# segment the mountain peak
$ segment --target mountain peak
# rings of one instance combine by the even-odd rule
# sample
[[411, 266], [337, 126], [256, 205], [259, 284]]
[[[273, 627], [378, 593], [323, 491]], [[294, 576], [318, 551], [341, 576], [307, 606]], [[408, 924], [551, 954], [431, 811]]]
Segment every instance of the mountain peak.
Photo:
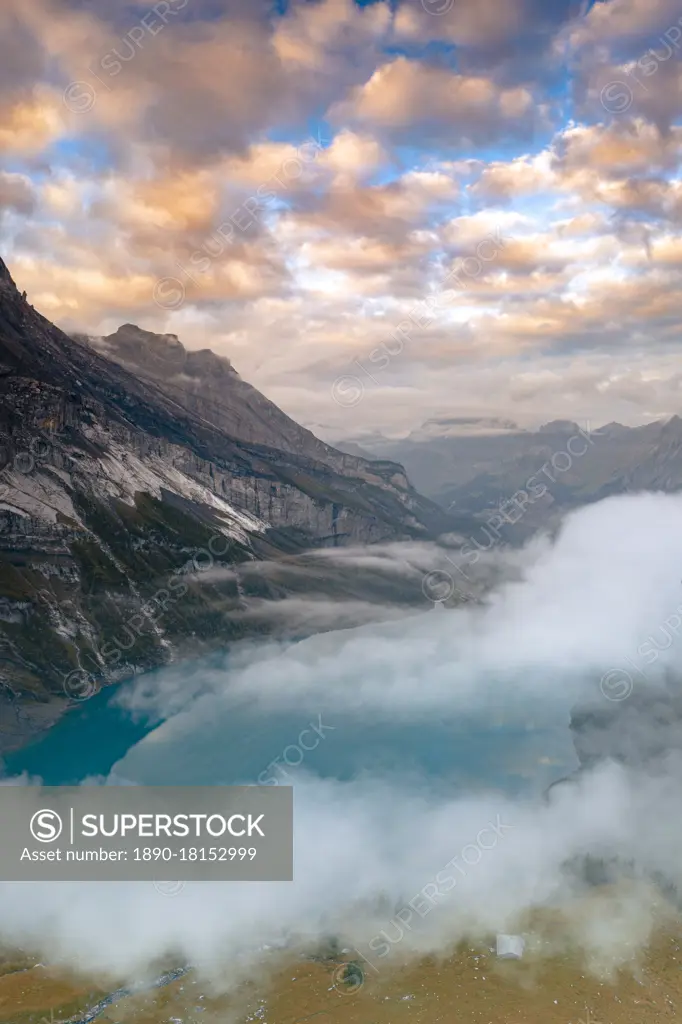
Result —
[[145, 329], [135, 324], [127, 323], [120, 326], [113, 334], [100, 338], [90, 338], [90, 344], [108, 357], [115, 356], [121, 364], [134, 371], [138, 370], [166, 378], [171, 378], [184, 370], [189, 354], [175, 334], [159, 334]]
[[[2, 290], [5, 298], [14, 301], [20, 296], [16, 283], [8, 267], [0, 257], [0, 287]], [[21, 297], [23, 299], [27, 298], [25, 291]]]
[[171, 339], [179, 343], [178, 335], [169, 333], [163, 334], [155, 333], [142, 328], [137, 324], [127, 323], [120, 326], [115, 333], [115, 335], [123, 334], [131, 338], [138, 338], [141, 340], [148, 338]]
[[93, 345], [110, 357], [135, 370], [149, 373], [161, 379], [169, 379], [181, 373], [185, 376], [194, 377], [208, 376], [222, 378], [239, 376], [228, 358], [218, 354], [208, 348], [197, 350], [187, 350], [176, 334], [166, 333], [162, 334], [147, 330], [134, 324], [127, 323], [122, 325], [112, 334], [99, 339], [91, 339]]
[[600, 433], [605, 436], [612, 437], [617, 437], [626, 435], [630, 433], [631, 428], [628, 427], [616, 421], [611, 421], [600, 429]]
[[113, 335], [107, 336], [111, 339], [115, 339], [134, 344], [155, 344], [179, 346], [184, 349], [184, 347], [175, 334], [161, 334], [147, 330], [135, 324], [128, 323], [120, 326]]
[[567, 434], [571, 434], [576, 432], [580, 429], [577, 423], [569, 420], [553, 420], [539, 427], [538, 433]]

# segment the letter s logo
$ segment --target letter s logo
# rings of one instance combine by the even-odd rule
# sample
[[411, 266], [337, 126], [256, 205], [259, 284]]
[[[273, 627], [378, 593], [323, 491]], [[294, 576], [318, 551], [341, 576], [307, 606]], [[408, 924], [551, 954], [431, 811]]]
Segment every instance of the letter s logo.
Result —
[[50, 809], [44, 809], [37, 812], [32, 816], [29, 827], [32, 835], [37, 841], [45, 843], [52, 842], [58, 838], [62, 831], [63, 825], [60, 816], [54, 811]]

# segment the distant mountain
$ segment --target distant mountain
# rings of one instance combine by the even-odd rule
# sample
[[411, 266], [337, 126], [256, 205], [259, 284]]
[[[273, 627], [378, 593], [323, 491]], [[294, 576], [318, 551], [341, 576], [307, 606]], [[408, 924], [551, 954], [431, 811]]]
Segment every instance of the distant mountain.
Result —
[[555, 420], [534, 431], [521, 430], [473, 435], [433, 435], [432, 427], [401, 440], [375, 442], [370, 449], [377, 457], [400, 461], [417, 488], [451, 514], [471, 516], [483, 523], [523, 491], [530, 497], [520, 508], [509, 509], [510, 521], [504, 525], [504, 535], [511, 542], [524, 539], [540, 527], [551, 525], [569, 509], [614, 494], [647, 489], [671, 491], [682, 489], [682, 419], [676, 417], [632, 429], [616, 422], [590, 431], [571, 421]]
[[567, 420], [555, 420], [542, 425], [538, 428], [537, 433], [541, 435], [545, 435], [558, 436], [562, 435], [569, 436], [580, 430], [579, 425], [573, 421]]
[[[0, 753], [61, 713], [67, 692], [100, 679], [109, 680], [189, 654], [198, 654], [268, 628], [268, 623], [248, 615], [252, 600], [304, 594], [346, 595], [356, 600], [424, 600], [418, 575], [408, 595], [369, 574], [297, 567], [296, 561], [308, 548], [432, 536], [450, 528], [448, 516], [412, 489], [402, 467], [391, 462], [373, 463], [336, 451], [299, 426], [240, 378], [229, 362], [207, 351], [189, 354], [176, 338], [150, 334], [128, 325], [98, 344], [112, 359], [83, 342], [69, 338], [27, 304], [0, 259]], [[282, 563], [279, 573], [253, 572], [258, 563]]]
[[350, 441], [345, 442], [339, 442], [337, 446], [338, 450], [363, 459], [367, 461], [375, 461], [376, 457], [357, 443]]
[[421, 442], [443, 438], [452, 438], [476, 436], [482, 435], [487, 436], [510, 433], [518, 433], [520, 428], [513, 421], [492, 418], [450, 417], [430, 419], [410, 433], [408, 440], [415, 442]]

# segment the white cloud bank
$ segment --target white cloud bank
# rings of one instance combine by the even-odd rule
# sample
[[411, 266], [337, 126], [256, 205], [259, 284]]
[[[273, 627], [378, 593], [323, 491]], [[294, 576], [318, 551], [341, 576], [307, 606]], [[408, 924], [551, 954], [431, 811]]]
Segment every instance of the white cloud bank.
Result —
[[[652, 900], [651, 883], [662, 877], [674, 890], [682, 884], [679, 850], [682, 837], [682, 760], [674, 752], [635, 770], [607, 762], [544, 800], [532, 796], [511, 798], [493, 789], [445, 792], [442, 785], [398, 770], [360, 772], [347, 781], [312, 776], [305, 762], [296, 776], [294, 883], [189, 884], [174, 898], [164, 897], [151, 885], [0, 885], [0, 938], [79, 958], [85, 965], [137, 975], [167, 950], [201, 965], [227, 985], [263, 954], [250, 951], [288, 941], [302, 948], [336, 933], [380, 968], [397, 952], [447, 952], [458, 939], [515, 929], [532, 906], [566, 910], [565, 942], [579, 942], [594, 966], [629, 960], [660, 919], [661, 902]], [[184, 676], [181, 669], [165, 675], [153, 694], [147, 682], [132, 691], [131, 706], [156, 708], [166, 720], [115, 767], [117, 776], [144, 782], [156, 771], [181, 774], [209, 737], [212, 745], [236, 714], [324, 716], [378, 726], [453, 722], [464, 716], [493, 717], [503, 708], [516, 720], [535, 714], [566, 721], [573, 704], [591, 699], [600, 710], [630, 707], [681, 669], [682, 643], [676, 643], [682, 600], [682, 496], [641, 495], [611, 499], [572, 514], [554, 543], [532, 546], [522, 580], [504, 583], [482, 608], [468, 608], [318, 637], [289, 648], [265, 647], [259, 659]], [[570, 910], [587, 885], [571, 867], [586, 854], [620, 866], [631, 882], [577, 917]], [[609, 691], [608, 672], [627, 671], [636, 693]], [[638, 735], [655, 746], [658, 726], [649, 718], [645, 701]]]

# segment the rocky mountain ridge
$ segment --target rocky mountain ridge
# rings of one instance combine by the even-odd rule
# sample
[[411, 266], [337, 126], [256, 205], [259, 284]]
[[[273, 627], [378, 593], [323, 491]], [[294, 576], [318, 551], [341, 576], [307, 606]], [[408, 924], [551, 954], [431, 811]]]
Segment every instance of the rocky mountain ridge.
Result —
[[[400, 465], [367, 463], [319, 444], [325, 462], [313, 457], [316, 439], [296, 448], [295, 429], [290, 427], [288, 450], [260, 443], [266, 428], [254, 429], [252, 442], [229, 434], [217, 416], [205, 415], [200, 396], [181, 399], [150, 376], [140, 377], [83, 343], [69, 338], [29, 305], [0, 260], [0, 754], [60, 714], [64, 704], [92, 686], [187, 655], [198, 654], [267, 629], [267, 622], [249, 616], [250, 599], [286, 597], [289, 587], [301, 591], [301, 566], [295, 564], [309, 548], [429, 536], [448, 529], [448, 517], [412, 489]], [[360, 580], [331, 570], [315, 579], [314, 592], [357, 597]], [[365, 600], [388, 600], [382, 581], [362, 580]], [[283, 565], [276, 584], [253, 569], [270, 561]], [[396, 600], [424, 600], [418, 582]]]
[[319, 462], [338, 474], [379, 483], [383, 481], [406, 490], [408, 484], [403, 467], [391, 460], [374, 460], [348, 455], [322, 441], [287, 415], [249, 383], [243, 380], [230, 361], [209, 349], [187, 350], [175, 335], [164, 335], [144, 330], [135, 325], [125, 323], [114, 333], [104, 337], [78, 336], [76, 340], [83, 342], [133, 373], [140, 379], [152, 381], [183, 407], [207, 420], [231, 437], [249, 444], [263, 445]]

